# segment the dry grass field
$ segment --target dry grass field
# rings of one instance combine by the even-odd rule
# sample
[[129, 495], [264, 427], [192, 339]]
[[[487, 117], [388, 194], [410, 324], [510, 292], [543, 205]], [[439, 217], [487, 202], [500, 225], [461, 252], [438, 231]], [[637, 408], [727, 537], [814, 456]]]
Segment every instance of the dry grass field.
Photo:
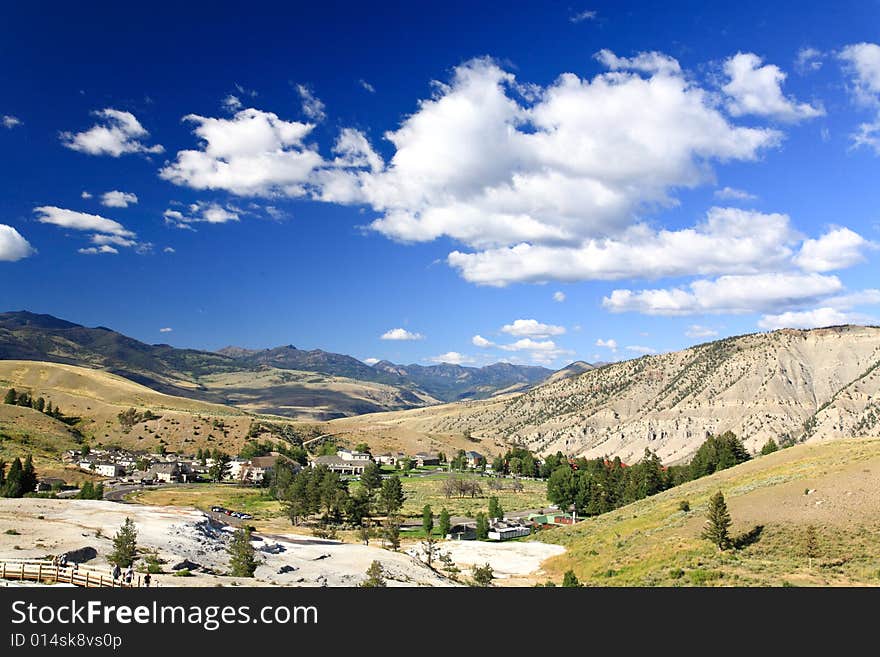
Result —
[[[795, 446], [689, 483], [570, 527], [541, 532], [538, 539], [566, 546], [567, 552], [544, 563], [544, 569], [557, 584], [565, 571], [572, 568], [583, 583], [605, 586], [639, 586], [724, 585], [745, 586], [820, 585], [825, 586], [880, 585], [880, 439], [859, 439]], [[733, 521], [732, 536], [751, 536], [742, 548], [721, 552], [700, 537], [705, 520], [708, 498], [720, 489], [725, 495]], [[689, 512], [679, 510], [681, 499], [689, 501]]]

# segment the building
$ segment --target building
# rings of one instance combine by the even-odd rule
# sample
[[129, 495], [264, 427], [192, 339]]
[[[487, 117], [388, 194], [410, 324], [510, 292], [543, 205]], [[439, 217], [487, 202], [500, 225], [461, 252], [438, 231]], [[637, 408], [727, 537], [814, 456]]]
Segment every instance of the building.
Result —
[[145, 479], [166, 483], [177, 482], [180, 478], [180, 469], [177, 463], [160, 463], [152, 466], [146, 473]]
[[345, 449], [339, 449], [336, 454], [336, 456], [346, 461], [361, 462], [365, 465], [367, 463], [372, 461], [371, 455], [367, 453], [353, 451]]
[[512, 523], [500, 522], [495, 522], [490, 528], [488, 535], [488, 539], [501, 541], [531, 535], [531, 529], [527, 526]]
[[477, 468], [483, 463], [485, 463], [485, 457], [478, 452], [474, 451], [465, 451], [465, 456], [468, 467], [473, 468]]
[[94, 463], [94, 467], [93, 471], [97, 474], [106, 477], [119, 477], [125, 475], [125, 468], [120, 463], [98, 462]]
[[369, 459], [346, 459], [340, 456], [337, 455], [333, 456], [318, 456], [310, 462], [311, 467], [325, 466], [330, 470], [342, 474], [358, 475], [362, 474], [367, 464], [371, 462]]
[[391, 453], [390, 452], [385, 454], [380, 455], [375, 458], [376, 462], [383, 465], [395, 466], [399, 462], [407, 458], [406, 454], [401, 452]]
[[283, 455], [277, 454], [255, 457], [240, 468], [239, 480], [246, 483], [261, 484], [263, 481], [270, 480], [276, 468], [279, 461], [283, 461], [292, 465], [294, 471], [299, 471], [302, 467]]
[[417, 467], [433, 466], [440, 465], [440, 459], [438, 455], [424, 452], [420, 452], [415, 454], [413, 458], [416, 463]]

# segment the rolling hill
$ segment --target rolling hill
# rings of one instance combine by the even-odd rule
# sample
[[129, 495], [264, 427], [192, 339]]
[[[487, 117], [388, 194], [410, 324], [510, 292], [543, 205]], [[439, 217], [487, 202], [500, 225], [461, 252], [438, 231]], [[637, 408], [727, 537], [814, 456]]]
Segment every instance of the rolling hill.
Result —
[[[825, 586], [880, 585], [880, 440], [864, 439], [795, 446], [687, 483], [569, 527], [541, 532], [535, 539], [564, 545], [568, 551], [543, 563], [543, 570], [558, 584], [567, 570], [573, 570], [582, 584], [604, 586]], [[701, 537], [709, 497], [719, 490], [724, 494], [732, 519], [731, 536], [739, 540], [740, 548], [722, 552]], [[681, 510], [680, 501], [689, 501], [689, 511]]]
[[0, 359], [56, 362], [104, 370], [164, 393], [214, 403], [239, 406], [255, 412], [278, 414], [308, 421], [317, 421], [366, 413], [419, 407], [462, 398], [484, 398], [513, 387], [521, 389], [541, 381], [552, 371], [542, 368], [498, 364], [478, 369], [450, 365], [410, 366], [397, 372], [370, 366], [350, 356], [318, 350], [301, 350], [291, 345], [262, 350], [228, 347], [217, 352], [175, 348], [165, 344], [148, 345], [104, 327], [89, 328], [47, 315], [23, 311], [0, 313]]
[[639, 459], [648, 446], [667, 463], [687, 461], [708, 434], [731, 430], [742, 438], [748, 448], [756, 452], [769, 439], [793, 442], [880, 435], [880, 327], [841, 326], [809, 330], [783, 330], [732, 337], [669, 353], [609, 364], [564, 377], [556, 376], [520, 395], [338, 421], [353, 431], [359, 426], [399, 433], [414, 432], [449, 435], [470, 433], [491, 444], [520, 443], [539, 453], [561, 452], [590, 457], [619, 455], [626, 463]]

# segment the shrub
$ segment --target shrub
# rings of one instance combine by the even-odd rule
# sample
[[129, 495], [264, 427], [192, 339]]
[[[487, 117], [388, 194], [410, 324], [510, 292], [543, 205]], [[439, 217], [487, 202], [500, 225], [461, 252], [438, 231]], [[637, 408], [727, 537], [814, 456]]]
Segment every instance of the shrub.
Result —
[[697, 586], [702, 586], [711, 581], [719, 579], [723, 577], [723, 573], [719, 571], [696, 569], [688, 573], [688, 576], [692, 583]]
[[683, 512], [689, 512], [690, 510], [690, 505], [688, 500], [681, 500], [678, 505], [679, 510]]
[[189, 577], [193, 576], [189, 569], [182, 569], [177, 571], [176, 571], [173, 576], [178, 577]]

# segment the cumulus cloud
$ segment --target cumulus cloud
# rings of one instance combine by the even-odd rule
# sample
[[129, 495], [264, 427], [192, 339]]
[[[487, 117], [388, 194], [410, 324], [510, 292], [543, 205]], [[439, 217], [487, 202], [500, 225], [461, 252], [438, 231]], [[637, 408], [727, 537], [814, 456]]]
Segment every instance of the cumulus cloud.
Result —
[[76, 230], [89, 231], [128, 238], [133, 238], [135, 234], [116, 221], [100, 216], [61, 208], [53, 206], [41, 206], [34, 209], [39, 222]]
[[90, 199], [94, 196], [89, 192], [84, 190], [81, 194], [81, 198], [86, 200]]
[[428, 361], [436, 363], [445, 363], [455, 365], [462, 365], [468, 363], [473, 363], [474, 359], [458, 352], [451, 351], [444, 354], [428, 358]]
[[846, 268], [865, 261], [864, 251], [869, 248], [876, 248], [873, 244], [848, 228], [835, 228], [816, 239], [808, 239], [804, 241], [799, 252], [794, 259], [794, 263], [806, 271], [823, 272]]
[[325, 109], [325, 104], [315, 96], [312, 90], [308, 86], [301, 84], [297, 84], [296, 89], [301, 99], [303, 113], [311, 119], [317, 122], [321, 122], [326, 118]]
[[131, 247], [137, 245], [137, 241], [117, 235], [96, 234], [91, 236], [92, 243], [99, 245], [112, 245], [124, 247]]
[[103, 245], [98, 247], [86, 247], [78, 249], [78, 253], [83, 254], [89, 255], [108, 254], [117, 254], [120, 252], [115, 248], [108, 245]]
[[136, 194], [114, 190], [103, 193], [101, 197], [101, 204], [107, 207], [125, 208], [132, 204], [138, 204], [138, 198]]
[[850, 135], [855, 147], [867, 146], [880, 155], [880, 45], [863, 42], [850, 45], [842, 49], [838, 55], [850, 77], [850, 89], [854, 99], [859, 105], [872, 109], [875, 113], [873, 120], [860, 124], [855, 132]]
[[753, 53], [739, 53], [725, 61], [724, 70], [730, 81], [722, 87], [722, 91], [728, 96], [727, 109], [735, 117], [749, 114], [774, 118], [782, 121], [795, 122], [824, 115], [826, 111], [820, 106], [813, 106], [807, 103], [799, 103], [783, 94], [781, 87], [787, 76], [778, 66], [768, 64], [763, 66], [761, 57]]
[[170, 247], [164, 247], [163, 250], [164, 253], [171, 254], [176, 253], [176, 250], [172, 247], [168, 246]]
[[489, 348], [495, 346], [495, 343], [477, 334], [472, 337], [472, 344], [477, 347], [482, 348]]
[[163, 214], [166, 225], [181, 228], [192, 228], [191, 224], [198, 223], [221, 224], [240, 220], [239, 211], [229, 206], [224, 207], [215, 202], [197, 202], [189, 205], [186, 212], [169, 208]]
[[627, 351], [644, 355], [652, 354], [656, 354], [657, 350], [651, 347], [638, 345], [633, 345], [625, 347]]
[[553, 300], [559, 303], [561, 303], [565, 301], [566, 300], [566, 296], [564, 292], [560, 291], [556, 291], [553, 295]]
[[376, 363], [380, 362], [380, 360], [376, 358], [367, 358], [363, 360], [363, 362], [371, 366], [375, 365]]
[[696, 324], [691, 324], [685, 332], [685, 336], [693, 338], [704, 338], [715, 337], [718, 335], [718, 331], [712, 328]]
[[561, 335], [565, 333], [566, 329], [560, 326], [541, 323], [534, 319], [517, 319], [511, 324], [504, 325], [501, 329], [501, 331], [510, 335], [518, 337], [531, 337], [540, 338]]
[[795, 68], [799, 73], [804, 74], [818, 70], [822, 67], [823, 61], [824, 53], [812, 47], [803, 47], [798, 52], [795, 61]]
[[596, 54], [595, 58], [612, 71], [625, 70], [638, 71], [651, 74], [677, 74], [681, 72], [681, 68], [679, 62], [673, 58], [657, 51], [639, 53], [633, 57], [620, 57], [608, 49], [603, 49]]
[[32, 255], [35, 251], [27, 240], [13, 227], [5, 224], [0, 224], [0, 262], [14, 262]]
[[631, 228], [617, 238], [590, 239], [575, 247], [520, 244], [514, 247], [489, 250], [470, 254], [455, 251], [448, 256], [449, 264], [460, 270], [465, 279], [478, 284], [502, 286], [512, 282], [537, 282], [551, 280], [604, 280], [732, 273], [750, 273], [776, 268], [789, 261], [799, 237], [787, 215], [775, 213], [767, 214], [743, 209], [713, 207], [708, 211], [706, 221], [692, 228], [677, 230], [655, 230], [642, 225]]
[[637, 312], [650, 315], [685, 315], [707, 313], [734, 313], [765, 312], [775, 309], [808, 306], [843, 290], [843, 285], [837, 277], [817, 274], [787, 273], [768, 273], [764, 274], [723, 276], [713, 280], [697, 280], [684, 287], [640, 290], [618, 289], [603, 299], [603, 307], [612, 312]]
[[165, 328], [160, 328], [159, 331], [161, 333], [168, 333], [173, 331], [173, 329], [169, 327], [163, 327]]
[[424, 339], [423, 335], [419, 333], [409, 331], [403, 328], [396, 328], [389, 330], [380, 336], [380, 339], [384, 340], [401, 341], [411, 341]]
[[60, 135], [62, 143], [67, 148], [92, 155], [107, 155], [115, 157], [130, 153], [157, 154], [164, 152], [164, 147], [160, 145], [147, 146], [144, 141], [150, 134], [131, 113], [110, 108], [92, 112], [99, 119], [98, 123], [86, 131], [77, 133], [63, 132]]
[[595, 346], [609, 349], [613, 353], [617, 352], [618, 344], [614, 339], [603, 340], [605, 339], [597, 339]]
[[569, 356], [575, 353], [571, 350], [565, 349], [560, 347], [552, 340], [534, 340], [530, 338], [523, 338], [510, 344], [498, 345], [500, 349], [510, 352], [527, 352], [530, 360], [535, 363], [548, 364], [563, 356]]
[[721, 200], [731, 200], [748, 201], [757, 199], [757, 196], [746, 191], [727, 186], [714, 192], [714, 197]]
[[364, 79], [359, 79], [358, 83], [363, 89], [372, 94], [374, 94], [376, 91], [375, 87]]
[[863, 315], [845, 312], [829, 307], [821, 307], [812, 310], [795, 312], [791, 311], [773, 315], [764, 315], [758, 322], [759, 327], [769, 330], [774, 330], [785, 328], [806, 329], [855, 323], [862, 323], [870, 319]]
[[239, 111], [231, 118], [210, 118], [192, 114], [185, 116], [184, 121], [195, 125], [194, 133], [201, 141], [201, 150], [180, 150], [174, 161], [166, 165], [159, 173], [162, 178], [178, 185], [201, 189], [220, 189], [244, 196], [280, 193], [293, 197], [303, 196], [306, 192], [305, 186], [313, 170], [322, 163], [321, 155], [306, 147], [304, 140], [314, 128], [313, 124], [282, 120], [276, 114], [251, 108]]
[[2, 123], [3, 127], [8, 129], [12, 129], [21, 125], [22, 125], [22, 121], [19, 118], [12, 115], [3, 115], [0, 119], [0, 123]]

